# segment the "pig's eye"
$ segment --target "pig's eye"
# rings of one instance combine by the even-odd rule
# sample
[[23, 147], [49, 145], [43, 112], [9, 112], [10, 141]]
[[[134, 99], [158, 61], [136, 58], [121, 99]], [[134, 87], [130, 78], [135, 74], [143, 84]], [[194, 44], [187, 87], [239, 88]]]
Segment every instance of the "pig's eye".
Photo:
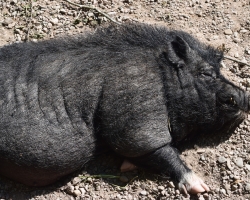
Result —
[[237, 104], [233, 97], [231, 97], [230, 100], [230, 104], [234, 105], [233, 106], [237, 105]]

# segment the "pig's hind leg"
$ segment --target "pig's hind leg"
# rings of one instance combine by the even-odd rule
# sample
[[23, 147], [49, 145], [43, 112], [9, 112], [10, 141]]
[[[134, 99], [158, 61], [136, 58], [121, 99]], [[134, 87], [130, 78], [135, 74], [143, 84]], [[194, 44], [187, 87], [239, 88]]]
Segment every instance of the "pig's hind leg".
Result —
[[[134, 158], [130, 158], [130, 161], [134, 163], [137, 166], [148, 169], [156, 170], [160, 172], [165, 174], [169, 174], [178, 184], [179, 189], [186, 194], [189, 193], [195, 194], [207, 191], [209, 191], [209, 189], [207, 185], [196, 175], [188, 168], [180, 158], [178, 152], [174, 148], [169, 145], [160, 148], [154, 152], [146, 155]], [[129, 165], [128, 162], [127, 165]]]

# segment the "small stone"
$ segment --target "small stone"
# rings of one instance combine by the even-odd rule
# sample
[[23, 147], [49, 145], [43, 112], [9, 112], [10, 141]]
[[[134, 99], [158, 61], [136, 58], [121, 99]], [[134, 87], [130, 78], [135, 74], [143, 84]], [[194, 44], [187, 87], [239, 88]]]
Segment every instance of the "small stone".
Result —
[[205, 161], [206, 160], [204, 156], [205, 155], [201, 155], [200, 159], [203, 161]]
[[74, 190], [74, 186], [71, 185], [67, 187], [66, 190], [69, 194], [73, 194]]
[[62, 14], [66, 14], [66, 10], [64, 9], [60, 9], [60, 13]]
[[83, 180], [79, 177], [75, 177], [74, 179], [73, 177], [72, 184], [75, 185]]
[[89, 12], [87, 15], [89, 16], [87, 17], [94, 17], [95, 16], [93, 12]]
[[59, 21], [58, 18], [54, 18], [49, 21], [54, 25], [57, 25]]
[[221, 163], [221, 164], [226, 162], [227, 160], [225, 157], [221, 156], [218, 158], [218, 162]]
[[240, 180], [240, 176], [236, 176], [236, 175], [232, 178], [235, 180]]
[[175, 186], [173, 182], [171, 180], [168, 184], [169, 187], [171, 188], [175, 188]]
[[250, 171], [250, 165], [248, 164], [245, 165], [245, 166], [248, 171]]
[[4, 26], [8, 26], [9, 24], [13, 24], [14, 21], [10, 18], [6, 18], [2, 23]]
[[197, 149], [197, 153], [200, 154], [205, 153], [205, 149]]
[[231, 190], [233, 191], [237, 190], [237, 185], [232, 185]]
[[199, 200], [204, 200], [206, 199], [202, 196], [204, 195], [200, 195], [198, 199]]
[[232, 35], [233, 33], [231, 29], [226, 29], [224, 32], [225, 35]]
[[250, 191], [250, 183], [246, 183], [245, 189], [246, 191]]
[[233, 166], [232, 168], [229, 158], [227, 161], [227, 165], [228, 169], [232, 171], [234, 168]]
[[240, 158], [237, 158], [235, 163], [238, 167], [242, 168], [244, 166], [243, 163], [243, 159], [239, 157]]
[[119, 180], [122, 182], [126, 183], [130, 180], [125, 176], [120, 176]]
[[237, 51], [234, 55], [235, 58], [238, 58], [239, 57], [239, 53]]
[[80, 196], [81, 195], [81, 191], [79, 190], [74, 190], [73, 193], [74, 196]]
[[146, 196], [147, 195], [147, 191], [143, 190], [140, 192], [141, 195]]
[[226, 190], [224, 189], [220, 189], [220, 193], [226, 195]]
[[241, 32], [239, 33], [247, 33], [249, 31], [245, 29], [243, 29], [239, 31]]
[[163, 191], [165, 188], [162, 186], [158, 186], [158, 190]]

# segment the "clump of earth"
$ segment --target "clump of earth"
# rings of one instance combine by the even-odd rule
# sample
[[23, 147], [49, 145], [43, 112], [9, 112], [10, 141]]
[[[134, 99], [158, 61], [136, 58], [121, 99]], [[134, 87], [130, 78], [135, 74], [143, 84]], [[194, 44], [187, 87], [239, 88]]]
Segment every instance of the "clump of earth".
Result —
[[[62, 36], [83, 33], [111, 23], [111, 18], [118, 23], [139, 22], [162, 25], [174, 29], [186, 31], [205, 43], [221, 49], [225, 52], [225, 56], [232, 59], [224, 59], [221, 72], [236, 84], [250, 92], [250, 66], [245, 64], [250, 64], [250, 2], [246, 0], [192, 0], [188, 1], [172, 0], [126, 0], [122, 1], [114, 0], [74, 0], [70, 1], [64, 0], [53, 1], [49, 0], [24, 1], [14, 0], [0, 0], [0, 46], [29, 41], [35, 42]], [[14, 199], [51, 200], [70, 199], [125, 199], [131, 200], [140, 199], [196, 199], [201, 200], [218, 199], [250, 199], [250, 114], [246, 119], [236, 130], [232, 135], [219, 137], [215, 136], [208, 138], [199, 138], [195, 141], [186, 141], [186, 145], [180, 147], [182, 158], [192, 170], [202, 177], [212, 191], [196, 195], [186, 196], [180, 193], [176, 186], [169, 177], [138, 169], [131, 172], [121, 173], [119, 169], [123, 159], [112, 153], [107, 153], [96, 158], [80, 170], [49, 186], [40, 188], [31, 188], [0, 177], [0, 200]], [[106, 17], [101, 13], [107, 13]], [[83, 9], [80, 5], [85, 5]], [[87, 7], [97, 8], [92, 9]]]

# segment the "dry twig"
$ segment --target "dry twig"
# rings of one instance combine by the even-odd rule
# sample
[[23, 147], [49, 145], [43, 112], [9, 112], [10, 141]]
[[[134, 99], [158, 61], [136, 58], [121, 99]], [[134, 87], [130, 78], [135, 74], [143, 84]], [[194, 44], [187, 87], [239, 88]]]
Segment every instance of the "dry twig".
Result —
[[250, 66], [250, 64], [247, 63], [239, 60], [237, 59], [235, 59], [229, 56], [224, 56], [224, 58], [238, 63], [242, 65]]
[[81, 8], [91, 9], [94, 10], [107, 18], [111, 21], [115, 23], [120, 25], [122, 23], [115, 21], [117, 20], [112, 19], [110, 16], [96, 8], [92, 6], [85, 5], [81, 5], [70, 1], [68, 0], [64, 0], [70, 4], [74, 5]]

